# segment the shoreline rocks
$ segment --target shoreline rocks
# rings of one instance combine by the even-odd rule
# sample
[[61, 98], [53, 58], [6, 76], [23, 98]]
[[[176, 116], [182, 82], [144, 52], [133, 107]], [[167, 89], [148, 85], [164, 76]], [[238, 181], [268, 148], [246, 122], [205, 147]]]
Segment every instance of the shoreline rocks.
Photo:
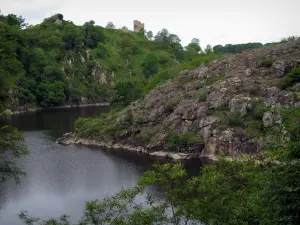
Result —
[[15, 115], [28, 112], [34, 112], [49, 109], [56, 109], [73, 108], [89, 107], [94, 106], [108, 106], [111, 104], [107, 103], [88, 103], [86, 104], [73, 104], [75, 105], [70, 104], [66, 105], [53, 107], [41, 108], [42, 107], [29, 108], [21, 110], [15, 110], [7, 109], [1, 114], [0, 115], [6, 116], [9, 115]]
[[140, 146], [134, 146], [125, 144], [117, 143], [108, 143], [106, 142], [89, 139], [77, 137], [75, 136], [71, 133], [66, 133], [61, 137], [56, 140], [56, 143], [59, 144], [69, 145], [76, 144], [87, 146], [97, 147], [98, 148], [115, 149], [131, 151], [144, 154], [153, 157], [171, 159], [177, 161], [192, 159], [199, 158], [207, 158], [211, 160], [216, 160], [216, 156], [212, 155], [208, 155], [197, 153], [181, 153], [177, 152], [161, 151], [156, 151], [152, 152], [148, 151], [146, 147]]

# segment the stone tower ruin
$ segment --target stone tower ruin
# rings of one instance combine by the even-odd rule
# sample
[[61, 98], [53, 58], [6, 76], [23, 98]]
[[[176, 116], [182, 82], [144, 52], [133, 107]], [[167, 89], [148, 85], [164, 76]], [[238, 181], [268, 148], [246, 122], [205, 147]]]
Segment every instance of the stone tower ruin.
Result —
[[141, 21], [135, 20], [134, 21], [134, 32], [140, 32], [143, 28], [144, 30], [144, 23], [139, 22]]

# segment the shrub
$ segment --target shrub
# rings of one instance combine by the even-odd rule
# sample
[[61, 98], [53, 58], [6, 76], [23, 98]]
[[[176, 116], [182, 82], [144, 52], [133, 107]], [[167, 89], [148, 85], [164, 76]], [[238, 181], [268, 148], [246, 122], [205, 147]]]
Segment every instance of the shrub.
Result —
[[136, 124], [143, 124], [145, 122], [145, 118], [139, 116], [139, 117], [136, 118], [135, 121]]
[[239, 113], [235, 113], [229, 112], [227, 115], [227, 125], [231, 127], [244, 127], [244, 121], [242, 117], [241, 117]]
[[143, 63], [142, 64], [142, 70], [145, 76], [148, 78], [153, 75], [157, 73], [158, 71], [159, 60], [155, 53], [151, 52], [146, 55], [146, 56]]
[[203, 87], [203, 84], [202, 83], [198, 83], [195, 88], [197, 89], [195, 90], [197, 90]]
[[140, 132], [137, 136], [137, 138], [145, 142], [145, 143], [149, 143], [150, 142], [152, 137], [154, 136], [157, 131], [155, 128], [142, 128]]
[[126, 82], [119, 82], [115, 85], [114, 90], [114, 94], [111, 100], [110, 99], [110, 103], [114, 104], [114, 103], [118, 104], [119, 103], [128, 104], [133, 101], [137, 99], [141, 96], [141, 84], [135, 81], [135, 82], [128, 81]]
[[129, 127], [129, 126], [133, 124], [133, 118], [132, 111], [130, 110], [125, 110], [127, 111], [123, 111], [123, 113], [118, 117], [116, 123], [117, 127], [121, 129], [125, 129]]
[[[80, 135], [83, 136], [88, 136], [96, 134], [111, 134], [119, 129], [115, 125], [116, 118], [119, 117], [122, 112], [123, 107], [117, 107], [112, 109], [107, 113], [101, 114], [100, 117], [90, 118], [80, 118], [76, 120], [75, 125], [75, 132]], [[130, 115], [130, 110], [125, 113], [124, 121], [123, 119], [122, 123], [127, 120], [127, 123], [130, 123], [131, 116]]]
[[165, 107], [165, 112], [170, 113], [172, 113], [177, 105], [178, 105], [179, 101], [178, 99], [175, 99], [168, 101]]
[[291, 72], [285, 75], [282, 81], [281, 87], [284, 89], [285, 89], [292, 86], [293, 85], [298, 82], [300, 82], [300, 67], [296, 67], [294, 68], [293, 68]]
[[176, 81], [181, 84], [184, 84], [189, 82], [193, 80], [195, 78], [193, 76], [187, 75], [180, 75], [177, 79], [176, 77]]
[[186, 132], [182, 134], [179, 134], [175, 132], [171, 132], [166, 138], [165, 141], [166, 141], [166, 145], [168, 149], [173, 150], [179, 151], [193, 145], [202, 144], [203, 144], [203, 139], [199, 136]]
[[267, 68], [271, 67], [274, 61], [272, 58], [267, 58], [263, 59], [263, 60], [261, 64], [261, 66]]
[[259, 120], [261, 121], [265, 112], [267, 111], [267, 107], [262, 103], [256, 103], [255, 105], [254, 103], [252, 109], [249, 110], [248, 115], [252, 117], [255, 120]]
[[224, 79], [224, 75], [218, 75], [211, 77], [206, 80], [205, 84], [208, 85], [212, 85], [220, 81], [223, 81]]
[[106, 58], [108, 55], [108, 50], [107, 50], [105, 45], [103, 43], [99, 43], [96, 50], [96, 56], [99, 58]]
[[200, 94], [199, 92], [199, 97], [198, 98], [199, 102], [207, 101], [206, 100], [209, 94], [206, 92], [201, 92]]

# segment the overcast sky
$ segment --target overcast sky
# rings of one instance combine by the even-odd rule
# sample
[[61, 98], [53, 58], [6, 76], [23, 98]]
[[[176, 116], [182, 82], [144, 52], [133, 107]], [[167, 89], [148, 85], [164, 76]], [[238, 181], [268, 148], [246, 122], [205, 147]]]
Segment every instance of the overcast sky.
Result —
[[98, 25], [105, 26], [110, 20], [119, 28], [126, 25], [131, 30], [133, 26], [133, 20], [137, 19], [145, 23], [145, 30], [151, 30], [155, 33], [163, 28], [167, 28], [169, 32], [177, 34], [180, 38], [184, 47], [188, 43], [195, 37], [199, 38], [201, 46], [232, 43], [242, 43], [258, 41], [263, 43], [280, 40], [283, 37], [295, 35], [300, 37], [300, 0], [183, 0], [179, 1], [175, 0], [152, 0], [148, 1], [136, 0], [24, 0], [0, 0], [0, 8], [3, 14], [13, 13], [25, 17], [29, 24], [41, 23], [43, 19], [59, 12], [63, 14], [65, 20], [72, 20], [75, 24], [82, 25], [85, 21], [94, 20]]

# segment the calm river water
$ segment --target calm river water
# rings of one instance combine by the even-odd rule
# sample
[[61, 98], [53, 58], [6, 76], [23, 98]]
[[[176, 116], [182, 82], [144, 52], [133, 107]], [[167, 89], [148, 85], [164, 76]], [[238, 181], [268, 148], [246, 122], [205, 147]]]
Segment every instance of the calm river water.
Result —
[[[100, 199], [108, 195], [114, 194], [123, 187], [132, 187], [136, 182], [138, 178], [145, 170], [149, 169], [154, 161], [143, 155], [124, 151], [112, 151], [81, 146], [64, 146], [55, 143], [56, 138], [62, 135], [63, 133], [72, 131], [74, 122], [78, 117], [91, 116], [96, 116], [110, 109], [107, 107], [86, 107], [82, 108], [55, 109], [15, 115], [7, 119], [7, 122], [23, 131], [26, 137], [26, 143], [31, 153], [19, 161], [19, 166], [27, 175], [21, 178], [21, 183], [17, 184], [12, 180], [0, 185], [0, 225], [17, 225], [22, 224], [17, 215], [22, 210], [27, 210], [30, 215], [44, 218], [57, 217], [63, 214], [67, 214], [71, 216], [72, 221], [79, 220], [83, 212], [85, 201], [89, 200]], [[197, 174], [202, 163], [201, 160], [194, 160], [186, 163], [187, 168], [191, 174]]]

